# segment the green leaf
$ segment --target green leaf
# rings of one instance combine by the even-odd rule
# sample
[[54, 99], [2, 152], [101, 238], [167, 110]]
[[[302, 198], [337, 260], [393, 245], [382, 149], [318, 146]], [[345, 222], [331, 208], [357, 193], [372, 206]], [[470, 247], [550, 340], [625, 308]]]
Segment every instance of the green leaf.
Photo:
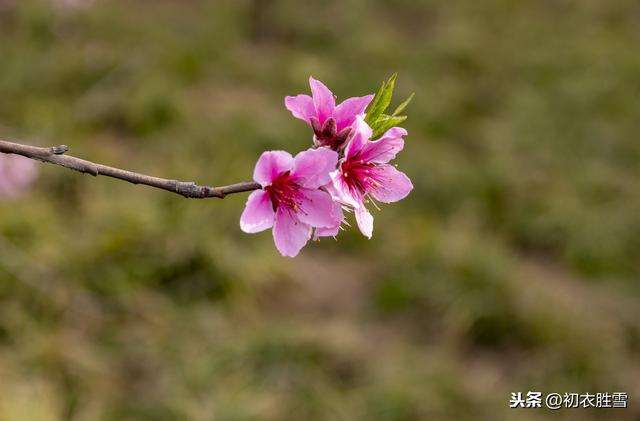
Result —
[[373, 129], [372, 138], [373, 140], [377, 139], [389, 129], [398, 125], [408, 118], [403, 115], [399, 115], [408, 105], [414, 97], [414, 92], [392, 112], [391, 116], [384, 113], [390, 105], [397, 76], [395, 72], [387, 81], [383, 81], [381, 86], [368, 108], [365, 117], [365, 122]]
[[392, 114], [392, 116], [396, 116], [402, 112], [412, 100], [415, 94], [416, 93], [411, 93], [411, 95], [403, 102], [396, 108]]
[[370, 126], [375, 123], [388, 107], [391, 101], [397, 73], [395, 73], [385, 82], [383, 82], [380, 89], [367, 109], [365, 120]]
[[398, 125], [406, 120], [407, 116], [396, 116], [382, 115], [376, 122], [372, 128], [373, 129], [372, 140], [376, 139], [383, 135], [389, 129]]
[[382, 112], [379, 110], [380, 106], [379, 107], [380, 100], [385, 88], [385, 81], [383, 81], [381, 86], [379, 90], [374, 97], [374, 98], [367, 108], [365, 118], [365, 122], [371, 126], [375, 122]]

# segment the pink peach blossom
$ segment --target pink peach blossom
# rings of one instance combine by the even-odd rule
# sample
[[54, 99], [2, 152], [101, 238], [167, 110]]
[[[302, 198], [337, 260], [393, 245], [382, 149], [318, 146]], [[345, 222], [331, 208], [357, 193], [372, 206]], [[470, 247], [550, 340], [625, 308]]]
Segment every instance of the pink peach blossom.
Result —
[[328, 188], [336, 199], [353, 208], [360, 231], [367, 237], [371, 239], [373, 228], [373, 217], [365, 206], [366, 201], [375, 200], [385, 203], [397, 202], [407, 196], [413, 188], [411, 181], [405, 174], [399, 171], [393, 166], [388, 164], [404, 146], [403, 136], [408, 133], [405, 129], [398, 127], [390, 128], [379, 140], [371, 141], [372, 130], [361, 116], [357, 116], [353, 129], [354, 133], [345, 150], [345, 155], [339, 164], [338, 169], [331, 173], [332, 183]]
[[254, 191], [248, 198], [245, 209], [240, 219], [241, 229], [249, 234], [272, 228], [275, 245], [283, 256], [295, 257], [311, 237], [312, 230], [333, 227], [339, 224], [341, 215], [336, 215], [335, 206], [330, 195], [319, 187], [331, 182], [329, 173], [336, 168], [338, 153], [325, 148], [300, 152], [294, 159], [287, 151], [269, 151], [262, 154], [254, 169], [254, 180], [262, 186], [261, 190]]
[[349, 98], [336, 106], [334, 95], [323, 83], [310, 77], [309, 82], [312, 96], [302, 94], [295, 96], [285, 96], [285, 106], [294, 116], [307, 122], [313, 129], [315, 136], [314, 142], [318, 146], [327, 146], [334, 150], [338, 150], [344, 143], [348, 137], [356, 117], [362, 115], [375, 95], [370, 95]]

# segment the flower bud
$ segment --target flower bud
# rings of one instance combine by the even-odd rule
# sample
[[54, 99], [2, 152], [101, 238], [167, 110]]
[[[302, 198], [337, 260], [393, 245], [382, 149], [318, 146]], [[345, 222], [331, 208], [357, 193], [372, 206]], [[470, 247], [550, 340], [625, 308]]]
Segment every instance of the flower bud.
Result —
[[335, 119], [334, 119], [330, 117], [325, 122], [322, 128], [322, 135], [323, 139], [327, 140], [331, 139], [335, 136], [337, 131], [337, 127]]

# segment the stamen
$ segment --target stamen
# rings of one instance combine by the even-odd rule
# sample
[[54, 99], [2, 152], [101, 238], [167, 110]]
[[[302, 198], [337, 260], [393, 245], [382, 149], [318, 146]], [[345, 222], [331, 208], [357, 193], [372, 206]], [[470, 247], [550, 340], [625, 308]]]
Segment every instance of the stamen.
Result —
[[290, 173], [286, 172], [274, 179], [271, 185], [267, 186], [265, 189], [268, 193], [271, 200], [274, 211], [280, 206], [284, 206], [290, 210], [297, 213], [302, 211], [301, 206], [304, 198], [301, 192], [301, 186], [294, 182], [289, 177]]

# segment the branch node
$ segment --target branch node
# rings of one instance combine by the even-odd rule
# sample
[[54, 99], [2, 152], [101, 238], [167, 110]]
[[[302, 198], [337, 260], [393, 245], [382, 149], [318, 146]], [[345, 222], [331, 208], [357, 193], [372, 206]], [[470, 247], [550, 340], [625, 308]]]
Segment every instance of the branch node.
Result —
[[64, 154], [65, 153], [69, 150], [69, 147], [66, 145], [57, 145], [59, 146], [54, 146], [50, 148], [50, 150], [51, 154], [60, 155]]

